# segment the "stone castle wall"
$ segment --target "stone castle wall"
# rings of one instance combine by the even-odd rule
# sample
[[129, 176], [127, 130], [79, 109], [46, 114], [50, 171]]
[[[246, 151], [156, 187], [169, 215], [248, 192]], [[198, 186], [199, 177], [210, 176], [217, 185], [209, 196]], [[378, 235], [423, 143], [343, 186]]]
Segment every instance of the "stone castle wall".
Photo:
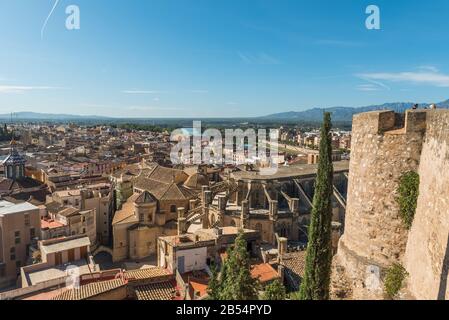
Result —
[[419, 194], [416, 212], [412, 227], [409, 233], [405, 257], [403, 263], [409, 274], [408, 281], [408, 289], [416, 299], [444, 299], [449, 298], [449, 292], [447, 283], [449, 264], [449, 143], [449, 111], [445, 110], [428, 111], [427, 118], [426, 138], [423, 148], [419, 166], [420, 184]]
[[349, 175], [347, 205], [344, 234], [340, 240], [337, 254], [334, 259], [332, 283], [333, 293], [339, 297], [358, 299], [374, 299], [383, 297], [382, 284], [368, 283], [373, 280], [371, 273], [382, 274], [392, 263], [402, 261], [406, 250], [408, 232], [404, 227], [399, 215], [399, 207], [396, 199], [399, 180], [404, 172], [418, 170], [426, 127], [426, 111], [410, 111], [403, 117], [391, 111], [377, 111], [356, 115], [353, 120], [352, 149]]

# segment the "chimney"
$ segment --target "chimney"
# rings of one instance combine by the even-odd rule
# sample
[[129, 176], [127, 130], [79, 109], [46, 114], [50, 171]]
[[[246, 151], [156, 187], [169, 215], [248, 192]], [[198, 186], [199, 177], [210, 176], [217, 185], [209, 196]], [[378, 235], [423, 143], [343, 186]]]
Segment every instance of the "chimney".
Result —
[[283, 237], [279, 237], [278, 240], [278, 262], [280, 262], [282, 261], [282, 257], [286, 252], [287, 254], [287, 238]]
[[280, 282], [283, 283], [284, 283], [285, 272], [285, 268], [284, 265], [280, 264], [278, 266], [278, 273], [280, 277]]
[[185, 208], [183, 207], [179, 207], [177, 211], [178, 211], [178, 219], [180, 218], [184, 218], [185, 214]]
[[178, 218], [178, 224], [177, 226], [178, 228], [177, 233], [178, 231], [178, 236], [184, 234], [186, 230], [185, 231], [186, 223], [186, 218], [182, 217]]

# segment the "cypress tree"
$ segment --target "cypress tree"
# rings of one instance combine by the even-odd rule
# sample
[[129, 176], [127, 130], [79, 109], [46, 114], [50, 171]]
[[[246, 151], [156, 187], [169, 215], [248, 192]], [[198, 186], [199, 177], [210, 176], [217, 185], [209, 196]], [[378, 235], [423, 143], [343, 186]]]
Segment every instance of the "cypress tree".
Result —
[[311, 219], [308, 235], [308, 245], [306, 255], [305, 273], [300, 288], [300, 300], [325, 300], [329, 299], [329, 289], [332, 257], [331, 234], [331, 226], [332, 214], [331, 197], [333, 193], [333, 175], [332, 152], [330, 129], [331, 129], [331, 118], [330, 113], [324, 112], [324, 119], [321, 130], [321, 137], [319, 153], [319, 159]]
[[228, 249], [228, 256], [223, 265], [220, 283], [220, 300], [252, 300], [257, 299], [258, 287], [258, 280], [251, 278], [250, 265], [250, 259], [245, 240], [243, 236], [243, 231], [240, 232], [235, 241], [234, 247]]
[[266, 286], [265, 291], [263, 297], [264, 300], [285, 300], [287, 295], [286, 292], [285, 286], [278, 280], [276, 280]]
[[219, 277], [218, 270], [215, 264], [212, 264], [211, 269], [212, 275], [210, 281], [209, 281], [207, 290], [209, 297], [210, 300], [219, 300], [220, 294], [220, 282]]

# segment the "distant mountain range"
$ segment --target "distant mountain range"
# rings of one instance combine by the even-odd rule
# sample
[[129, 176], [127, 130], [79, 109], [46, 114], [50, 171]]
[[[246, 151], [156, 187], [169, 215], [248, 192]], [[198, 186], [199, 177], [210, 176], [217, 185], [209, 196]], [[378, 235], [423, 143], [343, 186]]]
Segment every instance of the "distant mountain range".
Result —
[[[323, 116], [323, 111], [327, 111], [332, 113], [332, 121], [351, 122], [353, 115], [364, 112], [379, 110], [391, 110], [402, 113], [411, 108], [414, 103], [408, 102], [399, 102], [397, 103], [387, 103], [380, 105], [373, 105], [361, 107], [341, 107], [319, 108], [315, 108], [303, 111], [294, 111], [277, 113], [261, 117], [261, 119], [282, 120], [311, 121], [321, 121]], [[447, 100], [436, 104], [438, 108], [449, 108], [449, 99]], [[419, 104], [421, 109], [430, 104], [424, 103]]]
[[[332, 113], [332, 120], [335, 122], [351, 122], [353, 115], [364, 112], [379, 110], [391, 110], [402, 113], [406, 110], [411, 108], [414, 103], [408, 102], [399, 102], [395, 103], [387, 103], [380, 105], [373, 105], [361, 107], [341, 107], [319, 108], [314, 108], [303, 111], [292, 111], [272, 114], [265, 116], [252, 118], [256, 120], [291, 121], [318, 122], [322, 121], [323, 111], [327, 111]], [[31, 120], [51, 120], [55, 121], [60, 120], [81, 121], [85, 120], [98, 121], [109, 121], [119, 120], [120, 118], [90, 115], [56, 114], [29, 112], [15, 112], [12, 117], [14, 121]], [[449, 99], [436, 104], [439, 108], [449, 108]], [[11, 119], [11, 114], [0, 114], [0, 120], [7, 120]], [[420, 103], [420, 108], [430, 105], [425, 103]], [[135, 118], [129, 118], [129, 120], [140, 120]], [[121, 120], [126, 120], [122, 118]]]
[[[85, 116], [81, 115], [63, 114], [50, 114], [46, 113], [26, 112], [14, 112], [12, 118], [14, 120], [106, 120], [114, 118], [100, 116], [90, 115]], [[0, 114], [0, 119], [11, 119], [11, 114]]]

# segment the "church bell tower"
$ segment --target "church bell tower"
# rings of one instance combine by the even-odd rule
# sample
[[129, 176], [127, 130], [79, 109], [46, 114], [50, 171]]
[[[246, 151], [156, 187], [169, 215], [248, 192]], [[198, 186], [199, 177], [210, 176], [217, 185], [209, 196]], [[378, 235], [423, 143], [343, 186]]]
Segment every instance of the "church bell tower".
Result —
[[16, 143], [13, 137], [10, 145], [11, 147], [9, 156], [3, 161], [4, 170], [6, 178], [14, 180], [19, 180], [25, 178], [25, 169], [26, 159], [16, 151]]

